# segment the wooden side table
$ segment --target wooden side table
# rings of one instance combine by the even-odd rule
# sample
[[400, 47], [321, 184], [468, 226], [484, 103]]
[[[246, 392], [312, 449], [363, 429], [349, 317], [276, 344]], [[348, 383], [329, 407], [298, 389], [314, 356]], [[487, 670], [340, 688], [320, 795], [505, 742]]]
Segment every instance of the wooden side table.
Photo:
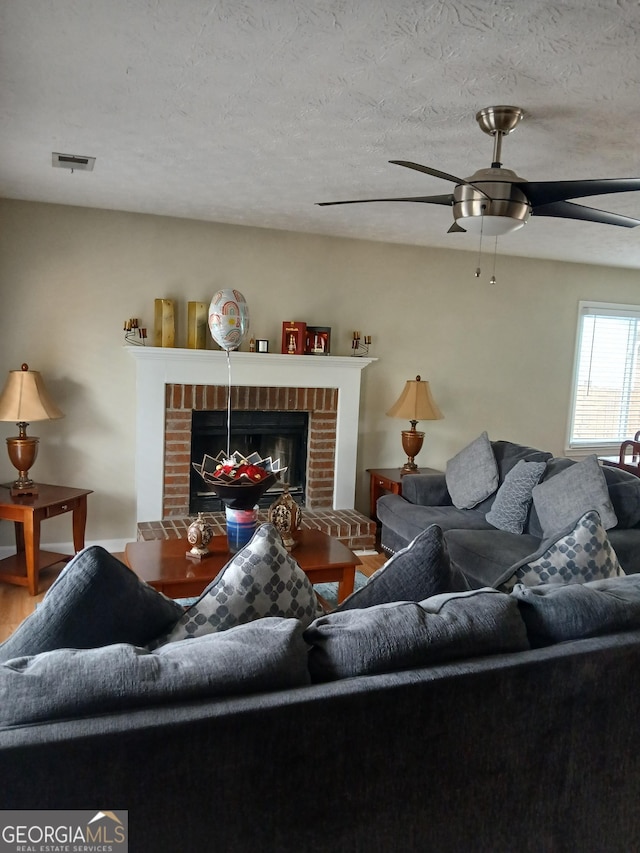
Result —
[[[390, 469], [366, 469], [370, 476], [370, 517], [377, 520], [376, 511], [376, 506], [378, 498], [387, 493], [402, 495], [402, 482], [405, 477], [413, 476], [413, 474], [401, 474], [400, 468], [394, 468]], [[429, 468], [421, 468], [414, 473], [419, 474], [432, 474], [443, 473], [437, 469]]]
[[38, 591], [40, 570], [61, 561], [68, 561], [72, 555], [40, 550], [40, 526], [42, 521], [72, 511], [73, 542], [75, 553], [83, 549], [87, 512], [87, 497], [93, 491], [43, 484], [38, 485], [39, 495], [11, 497], [8, 484], [0, 486], [0, 519], [14, 521], [16, 545], [16, 554], [0, 560], [0, 581], [28, 587], [30, 595], [36, 595]]

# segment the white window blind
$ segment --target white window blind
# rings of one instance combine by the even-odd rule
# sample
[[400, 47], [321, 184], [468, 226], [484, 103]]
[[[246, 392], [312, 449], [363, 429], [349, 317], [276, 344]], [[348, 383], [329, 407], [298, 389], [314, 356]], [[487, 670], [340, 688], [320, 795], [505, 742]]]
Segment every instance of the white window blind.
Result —
[[569, 446], [574, 447], [619, 444], [640, 430], [640, 306], [580, 302], [579, 319], [569, 436]]

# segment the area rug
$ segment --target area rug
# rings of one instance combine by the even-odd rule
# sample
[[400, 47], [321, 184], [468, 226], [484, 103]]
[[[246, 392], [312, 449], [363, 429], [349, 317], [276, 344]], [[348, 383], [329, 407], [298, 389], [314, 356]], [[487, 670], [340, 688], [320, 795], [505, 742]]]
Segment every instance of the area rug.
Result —
[[[338, 582], [328, 582], [330, 583], [314, 584], [314, 590], [332, 607], [337, 606], [337, 598]], [[358, 590], [364, 586], [368, 580], [368, 577], [356, 570], [355, 576], [354, 591]]]

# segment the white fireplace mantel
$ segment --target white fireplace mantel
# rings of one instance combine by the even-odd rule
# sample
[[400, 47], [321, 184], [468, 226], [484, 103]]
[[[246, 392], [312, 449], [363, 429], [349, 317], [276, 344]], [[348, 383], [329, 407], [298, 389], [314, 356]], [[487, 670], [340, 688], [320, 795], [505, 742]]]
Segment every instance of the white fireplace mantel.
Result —
[[166, 384], [227, 385], [245, 386], [274, 387], [321, 387], [338, 389], [338, 403], [333, 508], [338, 509], [353, 509], [355, 500], [356, 462], [360, 397], [361, 371], [377, 359], [356, 357], [304, 356], [231, 352], [229, 359], [224, 351], [128, 346], [127, 350], [136, 361], [136, 468], [137, 522], [162, 520], [164, 440], [165, 388]]

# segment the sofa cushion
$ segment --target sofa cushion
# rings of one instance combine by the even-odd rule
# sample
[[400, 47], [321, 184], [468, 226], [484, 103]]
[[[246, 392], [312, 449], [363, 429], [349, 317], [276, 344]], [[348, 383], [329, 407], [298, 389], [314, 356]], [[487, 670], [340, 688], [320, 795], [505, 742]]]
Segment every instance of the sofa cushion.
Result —
[[308, 685], [307, 647], [302, 638], [303, 627], [297, 620], [274, 618], [236, 627], [219, 634], [210, 634], [187, 641], [168, 644], [153, 652], [130, 644], [116, 644], [94, 649], [62, 649], [13, 659], [0, 665], [0, 725], [15, 725], [64, 718], [96, 715], [162, 703], [245, 694]]
[[379, 569], [375, 572], [364, 586], [345, 599], [335, 610], [339, 611], [364, 608], [395, 601], [420, 601], [441, 592], [466, 589], [465, 583], [452, 575], [447, 552], [444, 544], [442, 530], [435, 525], [431, 525], [406, 547], [395, 554]]
[[267, 616], [276, 616], [299, 619], [306, 626], [322, 611], [312, 585], [306, 575], [286, 549], [276, 528], [271, 524], [263, 524], [257, 529], [252, 538], [227, 564], [166, 636], [159, 639], [156, 645], [223, 630]]
[[545, 540], [538, 550], [510, 569], [511, 575], [498, 581], [498, 586], [507, 592], [516, 582], [529, 586], [535, 586], [539, 584], [563, 584], [582, 583], [600, 579], [625, 575], [621, 567], [597, 512], [589, 510], [577, 522], [551, 539]]
[[422, 602], [401, 602], [379, 605], [365, 609], [334, 612], [316, 619], [304, 633], [305, 640], [310, 644], [309, 665], [312, 680], [317, 682], [362, 675], [386, 672], [482, 655], [528, 649], [529, 645], [524, 624], [519, 614], [516, 600], [493, 589], [436, 595]]
[[603, 526], [607, 529], [614, 527], [617, 521], [602, 468], [595, 455], [590, 455], [580, 462], [569, 466], [556, 475], [535, 486], [533, 490], [533, 500], [542, 529], [544, 538], [552, 536], [567, 525], [574, 522], [589, 510], [596, 510], [600, 516]]
[[0, 662], [19, 656], [30, 655], [65, 647], [83, 649], [121, 642], [144, 645], [174, 624], [184, 612], [184, 608], [140, 580], [134, 572], [100, 546], [90, 546], [78, 553], [65, 567], [49, 589], [41, 602], [0, 647]]
[[533, 487], [538, 483], [546, 467], [546, 462], [528, 462], [521, 459], [508, 473], [498, 491], [490, 511], [486, 515], [486, 520], [498, 529], [517, 534], [521, 534], [524, 529], [531, 504]]
[[498, 468], [487, 432], [483, 432], [480, 436], [464, 448], [447, 462], [445, 475], [447, 488], [450, 494], [454, 506], [460, 509], [471, 509], [496, 491], [498, 484]]
[[444, 533], [445, 542], [453, 571], [462, 573], [471, 588], [495, 587], [500, 579], [514, 571], [510, 568], [533, 553], [540, 545], [540, 539], [525, 533], [519, 535], [491, 528], [486, 530], [449, 530]]
[[[498, 469], [499, 484], [502, 484], [509, 473], [519, 461], [546, 462], [552, 459], [552, 454], [546, 451], [542, 451], [532, 447], [504, 440], [491, 441], [491, 445]], [[486, 515], [491, 508], [497, 496], [497, 491], [475, 507]]]
[[619, 631], [640, 629], [640, 575], [635, 574], [622, 577], [616, 577], [588, 582], [584, 584], [525, 586], [518, 583], [510, 594], [517, 600], [532, 646], [537, 647], [564, 641], [599, 636]]

